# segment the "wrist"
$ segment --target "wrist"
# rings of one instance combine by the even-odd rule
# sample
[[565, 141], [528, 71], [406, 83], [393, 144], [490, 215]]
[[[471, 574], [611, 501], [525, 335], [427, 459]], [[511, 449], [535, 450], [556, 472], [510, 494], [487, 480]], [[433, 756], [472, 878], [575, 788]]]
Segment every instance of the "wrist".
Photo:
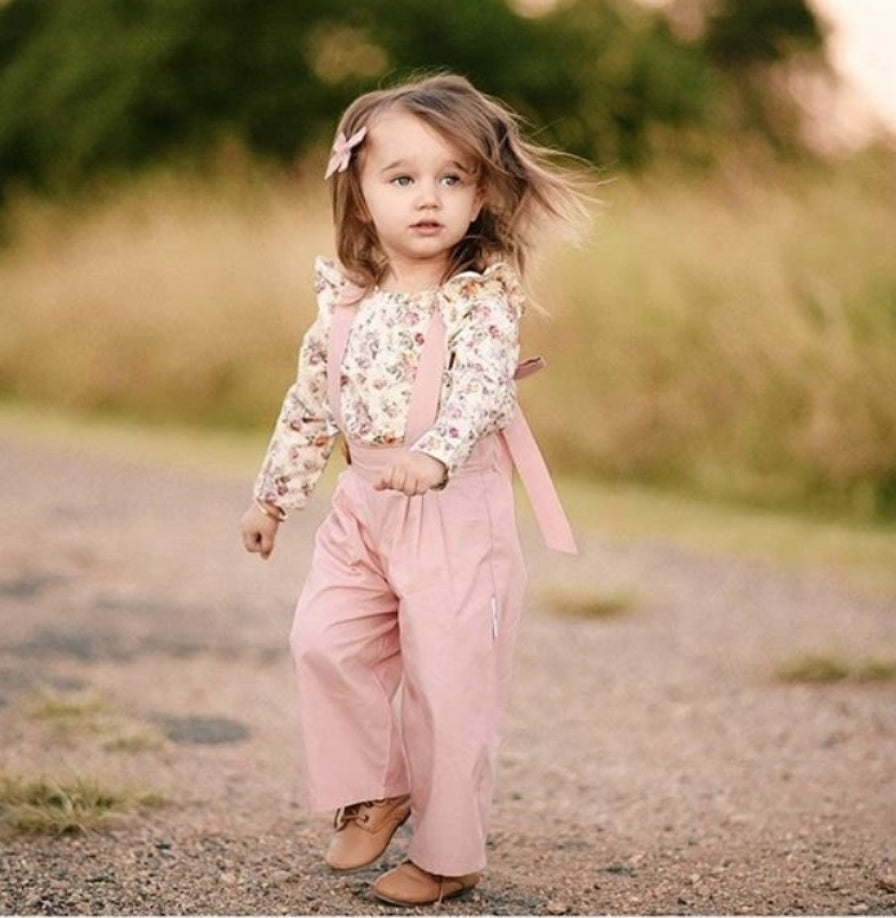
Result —
[[437, 480], [431, 487], [432, 490], [441, 490], [445, 488], [449, 479], [449, 469], [446, 463], [431, 454], [421, 452], [420, 454], [427, 457], [431, 462], [433, 468], [439, 476]]
[[254, 506], [262, 513], [269, 518], [279, 523], [285, 521], [286, 517], [286, 512], [279, 507], [271, 503], [264, 501], [259, 498], [254, 498]]

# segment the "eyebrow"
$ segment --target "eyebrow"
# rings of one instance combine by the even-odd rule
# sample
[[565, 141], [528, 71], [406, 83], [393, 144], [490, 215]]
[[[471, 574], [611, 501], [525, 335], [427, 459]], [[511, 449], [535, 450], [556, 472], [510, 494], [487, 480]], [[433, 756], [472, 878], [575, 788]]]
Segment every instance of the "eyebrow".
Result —
[[[408, 168], [407, 161], [402, 159], [400, 159], [390, 163], [382, 168], [380, 172], [387, 172], [396, 169]], [[455, 160], [451, 160], [447, 165], [447, 166], [469, 174], [473, 174], [473, 170], [465, 166], [461, 163]]]

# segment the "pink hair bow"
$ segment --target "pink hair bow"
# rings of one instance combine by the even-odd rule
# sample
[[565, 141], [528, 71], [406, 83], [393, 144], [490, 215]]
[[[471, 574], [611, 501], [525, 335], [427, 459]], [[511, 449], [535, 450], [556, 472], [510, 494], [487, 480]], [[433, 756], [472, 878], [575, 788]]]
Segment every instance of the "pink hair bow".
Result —
[[351, 159], [352, 150], [362, 142], [368, 130], [364, 125], [347, 140], [343, 131], [339, 133], [333, 146], [332, 151], [325, 174], [326, 181], [336, 172], [343, 172], [347, 169]]

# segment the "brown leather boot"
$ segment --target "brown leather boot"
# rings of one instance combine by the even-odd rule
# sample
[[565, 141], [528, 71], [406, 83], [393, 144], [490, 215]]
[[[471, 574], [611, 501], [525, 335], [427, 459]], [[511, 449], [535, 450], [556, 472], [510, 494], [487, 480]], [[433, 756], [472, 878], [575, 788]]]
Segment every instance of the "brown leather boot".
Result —
[[481, 878], [481, 874], [476, 873], [455, 877], [432, 874], [418, 867], [410, 861], [406, 861], [378, 878], [373, 887], [373, 893], [380, 899], [391, 904], [403, 906], [415, 906], [436, 903], [459, 895], [475, 887]]
[[325, 856], [326, 863], [335, 871], [348, 871], [361, 869], [375, 863], [387, 848], [395, 832], [410, 814], [410, 798], [408, 795], [359, 803], [339, 809], [334, 818], [334, 834]]

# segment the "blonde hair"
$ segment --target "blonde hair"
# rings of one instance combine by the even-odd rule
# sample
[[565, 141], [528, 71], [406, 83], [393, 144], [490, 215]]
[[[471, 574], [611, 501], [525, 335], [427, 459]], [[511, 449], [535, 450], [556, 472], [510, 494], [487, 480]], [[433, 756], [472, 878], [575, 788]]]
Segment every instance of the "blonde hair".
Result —
[[[344, 113], [336, 130], [349, 137], [373, 122], [380, 114], [397, 109], [415, 115], [470, 156], [484, 200], [480, 213], [463, 239], [453, 247], [445, 279], [465, 270], [482, 271], [494, 261], [505, 260], [523, 277], [540, 230], [550, 225], [564, 229], [579, 228], [587, 216], [586, 199], [571, 171], [555, 164], [561, 154], [527, 141], [520, 134], [520, 118], [502, 103], [476, 90], [466, 78], [451, 74], [443, 74], [368, 93], [355, 100]], [[338, 258], [349, 276], [364, 289], [380, 283], [389, 266], [366, 211], [359, 175], [365, 149], [363, 142], [352, 154], [347, 169], [332, 176], [331, 197]]]

